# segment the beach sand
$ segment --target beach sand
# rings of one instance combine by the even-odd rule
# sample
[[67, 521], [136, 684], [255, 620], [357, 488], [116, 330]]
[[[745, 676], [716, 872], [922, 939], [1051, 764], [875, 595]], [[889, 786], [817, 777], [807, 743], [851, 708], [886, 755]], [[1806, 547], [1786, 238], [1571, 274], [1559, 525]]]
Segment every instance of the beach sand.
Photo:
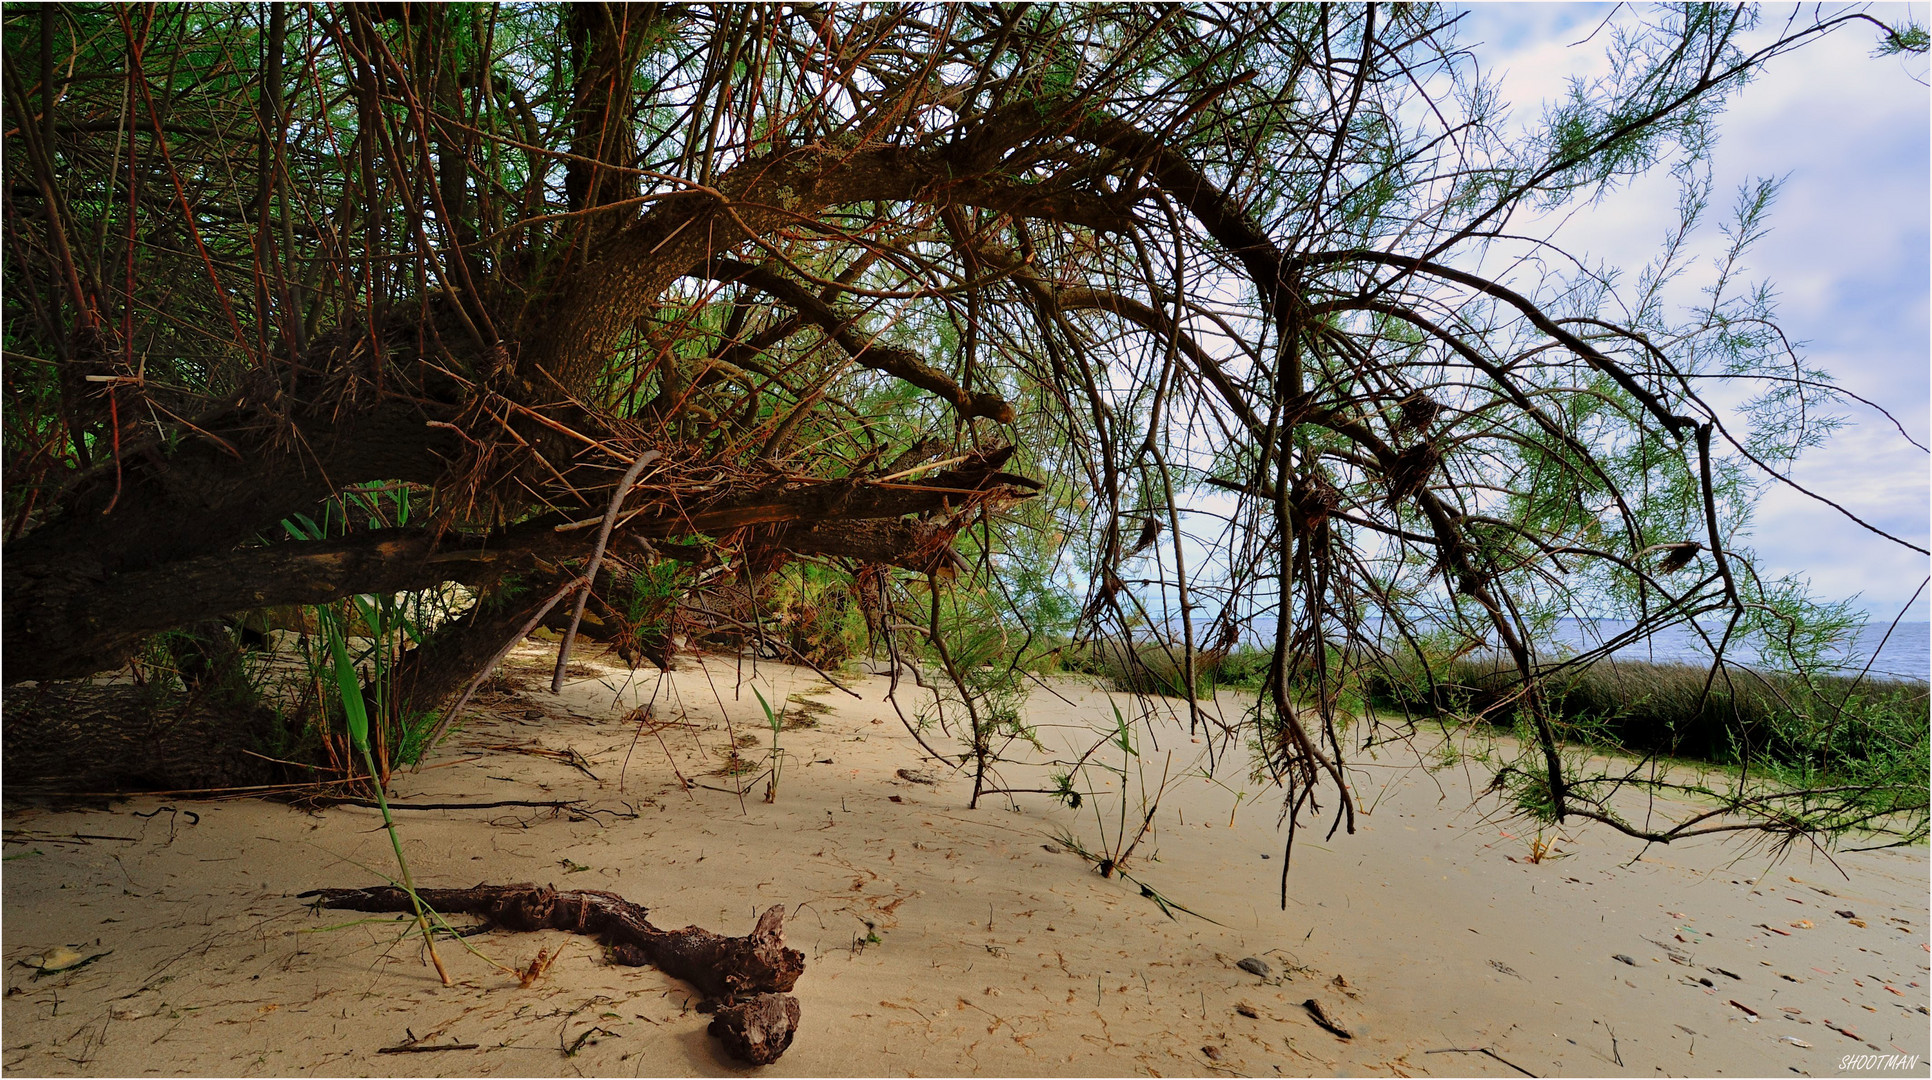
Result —
[[[857, 699], [794, 667], [711, 656], [664, 677], [587, 659], [560, 697], [546, 692], [550, 647], [526, 642], [510, 662], [527, 689], [489, 694], [422, 772], [397, 776], [399, 803], [583, 799], [584, 813], [525, 807], [397, 812], [418, 886], [530, 882], [613, 891], [651, 909], [653, 923], [743, 934], [767, 905], [788, 906], [787, 941], [806, 955], [797, 1041], [767, 1075], [1927, 1075], [1928, 861], [1925, 847], [1776, 859], [1764, 847], [1710, 839], [1652, 848], [1595, 825], [1542, 833], [1550, 857], [1531, 862], [1537, 830], [1502, 818], [1477, 741], [1430, 734], [1361, 754], [1351, 775], [1363, 809], [1355, 835], [1326, 835], [1334, 806], [1298, 835], [1283, 910], [1278, 792], [1248, 778], [1245, 753], [1164, 721], [1129, 754], [1108, 743], [1090, 755], [1077, 811], [1040, 794], [986, 797], [969, 811], [970, 778], [923, 757], [874, 675], [847, 680]], [[7, 806], [0, 1065], [14, 1075], [731, 1075], [753, 1071], [722, 1056], [688, 987], [651, 969], [609, 965], [595, 941], [559, 932], [483, 932], [468, 942], [506, 966], [561, 949], [549, 972], [527, 988], [451, 941], [438, 947], [458, 985], [442, 987], [404, 921], [306, 907], [302, 890], [380, 884], [396, 869], [375, 809], [144, 797], [110, 803]], [[1034, 691], [1026, 709], [1045, 751], [1012, 745], [1034, 759], [1075, 757], [1099, 743], [1134, 698], [1060, 678]], [[796, 724], [778, 734], [786, 763], [770, 804], [757, 770], [732, 780], [730, 750], [754, 768], [772, 743], [753, 685]], [[1168, 782], [1123, 879], [1101, 877], [1065, 840], [1104, 857], [1129, 835], [1164, 771]], [[28, 962], [64, 950], [97, 960], [41, 977]], [[1049, 786], [1049, 768], [1016, 764], [1002, 773], [1012, 787]], [[1325, 1031], [1302, 1003], [1314, 999], [1352, 1038]], [[476, 1049], [378, 1054], [412, 1040]], [[1167, 912], [1141, 888], [1193, 912]], [[908, 715], [920, 690], [899, 686]]]

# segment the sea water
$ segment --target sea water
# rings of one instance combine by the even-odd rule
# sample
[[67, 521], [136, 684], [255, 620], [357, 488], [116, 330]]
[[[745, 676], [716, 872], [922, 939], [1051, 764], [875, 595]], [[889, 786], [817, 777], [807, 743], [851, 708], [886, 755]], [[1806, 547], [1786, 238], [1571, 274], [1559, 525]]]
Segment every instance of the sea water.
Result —
[[[1827, 666], [1835, 672], [1855, 675], [1864, 671], [1872, 679], [1924, 681], [1932, 671], [1932, 622], [1901, 622], [1894, 626], [1889, 621], [1869, 623], [1839, 654], [1828, 659]], [[1675, 626], [1613, 652], [1614, 659], [1663, 663], [1709, 664], [1712, 652], [1702, 636], [1689, 627]], [[1633, 622], [1603, 619], [1560, 619], [1550, 645], [1570, 650], [1594, 647], [1632, 629]], [[1759, 656], [1735, 642], [1725, 650], [1729, 659], [1746, 666], [1758, 666]], [[1713, 644], [1722, 636], [1722, 625], [1706, 630]]]
[[[1849, 644], [1824, 662], [1827, 673], [1864, 676], [1876, 680], [1927, 681], [1932, 674], [1932, 623], [1923, 621], [1892, 623], [1876, 621], [1864, 627]], [[1667, 628], [1644, 640], [1620, 647], [1610, 654], [1615, 659], [1638, 662], [1708, 665], [1713, 657], [1709, 643], [1691, 627], [1681, 625]], [[1539, 660], [1547, 662], [1590, 649], [1630, 631], [1636, 625], [1628, 620], [1560, 618], [1550, 636], [1538, 644]], [[1735, 640], [1726, 647], [1727, 660], [1743, 667], [1765, 667], [1756, 651]], [[1721, 638], [1723, 626], [1705, 627], [1712, 644]], [[1400, 650], [1392, 640], [1387, 646]], [[1367, 628], [1372, 636], [1374, 622]]]

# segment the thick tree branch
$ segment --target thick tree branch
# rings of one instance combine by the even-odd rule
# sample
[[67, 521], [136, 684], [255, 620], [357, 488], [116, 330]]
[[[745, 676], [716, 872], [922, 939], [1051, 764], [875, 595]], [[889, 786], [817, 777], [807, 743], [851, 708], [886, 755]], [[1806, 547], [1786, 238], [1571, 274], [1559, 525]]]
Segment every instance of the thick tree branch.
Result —
[[[9, 560], [5, 567], [8, 602], [4, 610], [5, 681], [74, 677], [118, 666], [148, 634], [221, 615], [271, 606], [328, 603], [351, 595], [428, 588], [447, 582], [482, 585], [507, 573], [538, 572], [553, 561], [583, 556], [592, 538], [579, 530], [558, 531], [560, 519], [546, 516], [485, 537], [443, 536], [424, 529], [382, 529], [334, 542], [292, 542], [190, 558], [119, 573], [76, 573], [70, 568]], [[765, 541], [809, 553], [837, 555], [928, 570], [949, 565], [944, 527], [897, 519], [985, 501], [1024, 498], [1039, 486], [1035, 482], [998, 471], [1010, 448], [913, 484], [845, 481], [782, 485], [687, 509], [665, 504], [632, 518], [618, 534], [618, 544], [699, 534], [720, 535], [750, 526], [791, 525]]]
[[909, 350], [872, 340], [862, 340], [852, 330], [857, 318], [842, 315], [817, 295], [772, 269], [725, 258], [713, 258], [695, 273], [713, 280], [737, 282], [753, 286], [790, 307], [806, 320], [818, 326], [858, 364], [893, 376], [946, 400], [965, 418], [986, 417], [1001, 423], [1011, 423], [1015, 416], [1011, 405], [997, 394], [968, 392], [943, 372], [931, 366]]
[[997, 165], [1010, 177], [1017, 167], [1006, 155], [1044, 131], [1048, 119], [1030, 102], [1000, 110], [975, 122], [964, 136], [908, 146], [864, 144], [849, 149], [827, 143], [787, 147], [749, 159], [727, 171], [712, 187], [693, 186], [674, 197], [660, 200], [636, 223], [611, 239], [602, 254], [576, 272], [554, 297], [553, 311], [539, 334], [527, 338], [521, 359], [526, 380], [537, 386], [539, 368], [573, 390], [592, 382], [623, 336], [679, 277], [714, 257], [798, 223], [815, 219], [832, 207], [865, 202], [919, 201], [935, 206], [1013, 198], [1015, 209], [1027, 209], [1026, 200], [1012, 196], [1015, 183], [990, 183], [985, 175]]

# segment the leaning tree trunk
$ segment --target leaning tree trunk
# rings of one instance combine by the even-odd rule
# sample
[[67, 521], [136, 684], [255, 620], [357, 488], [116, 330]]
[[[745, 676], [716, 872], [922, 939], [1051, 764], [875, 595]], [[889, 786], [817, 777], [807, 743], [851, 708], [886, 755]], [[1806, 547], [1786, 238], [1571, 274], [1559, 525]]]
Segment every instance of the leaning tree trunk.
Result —
[[401, 716], [432, 710], [483, 672], [514, 644], [523, 628], [551, 598], [562, 579], [558, 574], [524, 580], [516, 597], [494, 597], [485, 590], [469, 611], [434, 632], [420, 645], [406, 652], [391, 675], [395, 707]]

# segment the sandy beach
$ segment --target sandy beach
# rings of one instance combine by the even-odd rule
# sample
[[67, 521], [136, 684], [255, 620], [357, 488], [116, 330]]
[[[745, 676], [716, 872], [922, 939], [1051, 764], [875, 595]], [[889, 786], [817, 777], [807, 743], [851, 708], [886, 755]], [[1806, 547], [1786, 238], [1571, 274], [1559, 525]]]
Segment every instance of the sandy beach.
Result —
[[[551, 647], [529, 641], [510, 660], [511, 685], [488, 694], [421, 772], [399, 774], [392, 795], [401, 804], [583, 800], [575, 811], [526, 806], [397, 812], [418, 886], [530, 882], [613, 891], [650, 908], [654, 923], [744, 934], [764, 907], [787, 905], [786, 939], [807, 956], [798, 1039], [769, 1075], [1926, 1075], [1928, 1054], [1928, 861], [1926, 848], [1790, 855], [1717, 839], [1651, 848], [1597, 826], [1542, 833], [1502, 817], [1477, 746], [1432, 734], [1357, 756], [1353, 782], [1364, 810], [1356, 835], [1327, 836], [1327, 819], [1299, 834], [1282, 909], [1279, 795], [1250, 779], [1244, 752], [1163, 722], [1129, 754], [1107, 745], [1090, 757], [1078, 810], [1040, 794], [987, 797], [969, 811], [970, 779], [923, 756], [873, 675], [846, 680], [856, 699], [802, 667], [689, 657], [669, 677], [588, 658], [560, 696], [544, 687]], [[551, 968], [527, 988], [452, 941], [438, 946], [458, 985], [443, 988], [404, 921], [307, 907], [303, 890], [382, 884], [396, 869], [375, 809], [144, 797], [109, 803], [7, 804], [4, 876], [4, 1069], [14, 1075], [732, 1075], [753, 1071], [723, 1056], [689, 987], [652, 969], [609, 965], [596, 941], [555, 931], [479, 933], [467, 942], [505, 966], [560, 950]], [[1038, 761], [1079, 757], [1135, 700], [1063, 678], [1033, 691], [1027, 710], [1043, 748], [1008, 747]], [[1128, 835], [1163, 773], [1168, 783], [1123, 879], [1101, 877], [1066, 841], [1103, 855]], [[773, 738], [752, 687], [787, 710], [782, 772], [770, 803], [760, 774]], [[1048, 787], [1049, 767], [1013, 764], [1001, 775], [1014, 788]], [[381, 1054], [410, 1042], [475, 1049]], [[1349, 1039], [1317, 1024], [1310, 999]]]

